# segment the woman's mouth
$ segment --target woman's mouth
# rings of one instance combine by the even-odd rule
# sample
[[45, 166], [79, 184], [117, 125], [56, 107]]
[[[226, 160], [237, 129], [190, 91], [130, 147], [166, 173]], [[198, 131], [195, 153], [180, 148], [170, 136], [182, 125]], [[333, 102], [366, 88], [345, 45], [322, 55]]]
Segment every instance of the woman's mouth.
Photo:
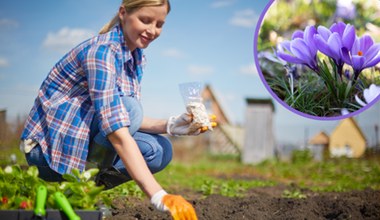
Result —
[[142, 43], [147, 44], [151, 43], [153, 40], [152, 38], [144, 37], [146, 36], [141, 36], [141, 39]]

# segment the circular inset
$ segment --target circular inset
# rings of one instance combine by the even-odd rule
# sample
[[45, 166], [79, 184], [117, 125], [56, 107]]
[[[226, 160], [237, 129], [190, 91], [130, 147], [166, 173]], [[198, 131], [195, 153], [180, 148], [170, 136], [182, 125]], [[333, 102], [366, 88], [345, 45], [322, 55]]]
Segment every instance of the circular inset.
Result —
[[379, 19], [374, 19], [373, 15], [380, 11], [380, 5], [375, 1], [333, 1], [271, 0], [261, 15], [256, 28], [254, 55], [257, 68], [261, 79], [267, 89], [274, 98], [287, 109], [303, 117], [320, 120], [336, 120], [351, 117], [364, 111], [369, 108], [380, 99], [380, 44], [375, 42], [380, 42], [380, 29], [373, 28], [379, 26]]

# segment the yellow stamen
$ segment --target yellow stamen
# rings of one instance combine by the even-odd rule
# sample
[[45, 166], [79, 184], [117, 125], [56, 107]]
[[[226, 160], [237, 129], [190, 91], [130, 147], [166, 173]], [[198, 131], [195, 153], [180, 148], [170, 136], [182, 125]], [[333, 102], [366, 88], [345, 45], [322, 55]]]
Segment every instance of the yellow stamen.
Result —
[[361, 51], [359, 51], [358, 54], [359, 56], [363, 56], [363, 52]]

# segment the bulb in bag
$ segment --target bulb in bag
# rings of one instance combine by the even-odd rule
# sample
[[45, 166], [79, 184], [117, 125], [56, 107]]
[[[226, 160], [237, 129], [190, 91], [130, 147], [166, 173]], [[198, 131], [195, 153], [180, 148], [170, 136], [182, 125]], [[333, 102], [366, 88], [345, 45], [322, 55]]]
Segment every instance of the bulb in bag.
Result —
[[187, 112], [191, 114], [193, 117], [193, 121], [192, 123], [198, 124], [203, 127], [207, 127], [209, 130], [213, 130], [210, 120], [210, 119], [205, 106], [202, 101], [201, 92], [201, 83], [197, 82], [192, 82], [188, 83], [184, 83], [179, 85], [179, 88], [186, 107]]

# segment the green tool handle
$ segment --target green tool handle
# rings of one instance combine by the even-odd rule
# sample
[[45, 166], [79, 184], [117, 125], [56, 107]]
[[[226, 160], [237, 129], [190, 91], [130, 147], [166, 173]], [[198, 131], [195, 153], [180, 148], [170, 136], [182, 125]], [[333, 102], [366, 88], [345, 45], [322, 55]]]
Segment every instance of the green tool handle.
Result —
[[66, 197], [63, 193], [59, 192], [55, 192], [53, 196], [56, 204], [66, 215], [69, 219], [70, 220], [80, 220], [80, 218], [74, 211], [71, 205]]
[[46, 215], [46, 211], [45, 207], [47, 195], [47, 190], [46, 186], [42, 185], [38, 186], [36, 194], [35, 206], [34, 213], [37, 216], [44, 216]]

